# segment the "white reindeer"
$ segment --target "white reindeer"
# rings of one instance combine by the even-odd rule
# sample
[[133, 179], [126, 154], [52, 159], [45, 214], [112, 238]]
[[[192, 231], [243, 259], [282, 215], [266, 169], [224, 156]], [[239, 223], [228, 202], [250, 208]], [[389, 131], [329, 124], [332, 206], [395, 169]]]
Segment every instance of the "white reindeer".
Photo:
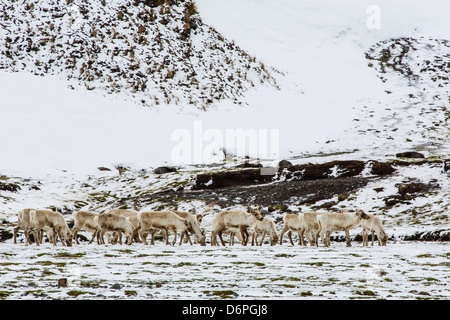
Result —
[[361, 225], [363, 229], [362, 238], [363, 236], [363, 246], [368, 246], [368, 232], [370, 231], [372, 235], [372, 247], [374, 244], [375, 232], [377, 236], [378, 246], [385, 246], [388, 240], [388, 236], [384, 230], [382, 224], [381, 219], [377, 216], [368, 213], [369, 219], [365, 219], [361, 221]]
[[319, 225], [319, 229], [317, 233], [317, 238], [319, 233], [325, 246], [330, 246], [330, 236], [331, 232], [336, 231], [345, 231], [346, 239], [346, 246], [349, 247], [351, 246], [350, 239], [349, 230], [356, 227], [360, 224], [363, 219], [368, 219], [368, 216], [363, 210], [357, 209], [355, 213], [343, 212], [332, 212], [322, 213], [317, 216], [317, 221]]
[[201, 246], [205, 246], [206, 244], [206, 237], [204, 233], [201, 229], [200, 226], [200, 222], [202, 221], [203, 215], [199, 214], [195, 215], [188, 212], [178, 211], [173, 211], [173, 212], [182, 218], [187, 220], [190, 222], [191, 226], [188, 230], [184, 231], [184, 234], [182, 234], [182, 238], [184, 236], [186, 240], [188, 240], [192, 246], [192, 243], [188, 233], [188, 231], [192, 232], [195, 236], [197, 241]]
[[132, 224], [128, 218], [118, 215], [109, 213], [105, 213], [95, 217], [95, 219], [98, 225], [99, 229], [97, 232], [97, 244], [104, 244], [104, 234], [107, 232], [117, 232], [119, 237], [123, 231], [124, 235], [125, 233], [126, 239], [125, 244], [131, 245], [133, 241], [132, 239], [134, 228]]
[[[262, 221], [256, 220], [253, 226], [252, 243], [252, 247], [256, 241], [256, 245], [262, 246], [262, 244], [267, 233], [268, 234], [269, 234], [271, 241], [271, 246], [275, 245], [278, 241], [278, 237], [275, 224], [273, 220], [264, 217]], [[262, 234], [262, 237], [259, 245], [257, 240], [258, 234]]]
[[177, 232], [181, 232], [180, 246], [183, 239], [186, 234], [186, 230], [191, 227], [191, 223], [187, 220], [182, 218], [175, 213], [171, 211], [149, 211], [147, 212], [142, 212], [138, 213], [139, 226], [134, 230], [134, 233], [139, 233], [143, 241], [146, 246], [148, 244], [144, 235], [146, 233], [151, 232], [151, 244], [154, 245], [154, 231], [158, 229], [163, 229], [165, 232], [166, 244], [169, 244], [169, 236], [168, 231], [170, 230], [175, 233], [174, 239], [172, 245], [176, 244]]
[[92, 237], [88, 244], [92, 243], [96, 235], [99, 230], [98, 221], [94, 218], [99, 216], [97, 214], [92, 212], [86, 211], [77, 211], [72, 213], [74, 220], [74, 225], [72, 229], [73, 236], [77, 244], [79, 244], [77, 235], [79, 231], [84, 230], [84, 231], [93, 232]]
[[72, 242], [73, 236], [62, 214], [51, 210], [30, 210], [30, 223], [33, 229], [33, 233], [37, 247], [42, 243], [42, 239], [40, 236], [41, 231], [45, 231], [49, 234], [55, 233], [53, 237], [53, 243], [56, 247], [56, 240], [58, 235], [63, 245], [71, 246]]
[[258, 220], [262, 221], [263, 219], [260, 211], [261, 207], [258, 207], [258, 209], [252, 209], [248, 206], [247, 210], [250, 212], [234, 210], [223, 211], [216, 214], [211, 222], [212, 226], [211, 239], [211, 245], [218, 245], [217, 236], [218, 236], [223, 246], [225, 246], [225, 242], [223, 241], [222, 234], [226, 229], [231, 228], [236, 228], [239, 230], [242, 241], [242, 245], [246, 246], [249, 240], [249, 235], [247, 229], [250, 227]]
[[299, 237], [299, 245], [307, 245], [303, 238], [306, 232], [306, 237], [310, 245], [318, 245], [318, 235], [319, 226], [317, 222], [317, 216], [321, 214], [320, 212], [304, 212], [306, 213], [290, 214], [285, 215], [284, 220], [284, 226], [281, 232], [280, 237], [280, 244], [282, 244], [282, 238], [285, 232], [288, 232], [288, 236], [290, 241], [293, 246], [294, 244], [291, 235], [292, 232], [297, 232]]
[[[137, 216], [138, 212], [136, 211], [124, 209], [112, 209], [104, 213], [119, 215], [126, 218], [127, 218], [133, 226], [134, 230], [138, 227], [139, 221]], [[118, 241], [121, 245], [122, 243], [122, 233], [115, 233], [111, 240], [110, 241], [114, 242]], [[138, 242], [142, 242], [138, 233], [134, 233], [133, 240], [133, 241]], [[116, 234], [118, 237], [118, 239], [115, 239]]]
[[14, 244], [17, 244], [17, 239], [16, 241], [17, 234], [19, 230], [24, 230], [24, 234], [26, 238], [26, 242], [25, 246], [31, 244], [30, 235], [31, 230], [32, 232], [32, 227], [30, 223], [30, 211], [35, 209], [31, 209], [27, 208], [22, 210], [18, 212], [18, 221], [17, 226], [14, 230]]

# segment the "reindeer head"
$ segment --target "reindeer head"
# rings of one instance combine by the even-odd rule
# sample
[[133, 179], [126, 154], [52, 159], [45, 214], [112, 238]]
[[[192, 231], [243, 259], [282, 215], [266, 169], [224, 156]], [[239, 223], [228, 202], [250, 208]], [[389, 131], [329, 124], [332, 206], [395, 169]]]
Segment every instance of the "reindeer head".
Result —
[[195, 216], [199, 225], [200, 225], [203, 219], [203, 214], [201, 213], [197, 214]]
[[273, 234], [272, 232], [271, 242], [271, 246], [276, 245], [278, 242], [278, 235], [275, 231]]
[[247, 211], [253, 215], [257, 220], [262, 221], [264, 219], [261, 214], [261, 210], [262, 206], [258, 205], [257, 209], [252, 209], [248, 203], [247, 210]]
[[364, 211], [360, 209], [356, 209], [356, 214], [359, 218], [369, 220], [367, 219], [371, 219], [370, 218]]
[[69, 230], [65, 232], [63, 230], [63, 236], [67, 246], [72, 246], [74, 235], [72, 231], [70, 230]]
[[382, 246], [386, 246], [387, 241], [388, 239], [388, 235], [386, 233], [382, 232], [381, 236], [380, 234], [380, 239], [379, 239], [382, 245]]
[[205, 231], [203, 230], [201, 230], [202, 234], [201, 238], [198, 241], [201, 246], [206, 246], [206, 238]]

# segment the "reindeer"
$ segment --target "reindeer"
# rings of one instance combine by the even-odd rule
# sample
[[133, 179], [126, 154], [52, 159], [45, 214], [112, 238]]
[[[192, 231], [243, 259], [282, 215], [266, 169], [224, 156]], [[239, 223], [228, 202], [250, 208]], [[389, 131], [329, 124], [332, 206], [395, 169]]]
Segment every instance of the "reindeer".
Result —
[[19, 230], [24, 230], [24, 234], [26, 238], [26, 242], [25, 246], [31, 244], [30, 234], [32, 230], [32, 227], [30, 223], [30, 211], [35, 209], [31, 209], [27, 208], [22, 210], [18, 212], [18, 221], [17, 226], [14, 230], [14, 244], [17, 244], [16, 238]]
[[351, 246], [349, 232], [350, 229], [356, 227], [360, 224], [362, 220], [366, 220], [370, 218], [363, 210], [357, 209], [355, 213], [343, 212], [332, 212], [322, 213], [319, 215], [317, 215], [317, 220], [319, 227], [317, 234], [317, 239], [318, 237], [319, 233], [325, 246], [330, 246], [330, 233], [333, 231], [345, 231], [346, 239], [346, 246], [349, 247]]
[[77, 211], [72, 213], [74, 220], [74, 225], [72, 229], [73, 236], [77, 244], [79, 244], [77, 235], [79, 231], [83, 230], [94, 233], [93, 234], [91, 239], [88, 244], [91, 244], [95, 238], [96, 235], [99, 230], [98, 221], [94, 218], [99, 216], [97, 214], [92, 212], [86, 211]]
[[144, 244], [148, 244], [145, 237], [143, 236], [145, 232], [149, 232], [150, 230], [152, 236], [151, 240], [151, 244], [154, 245], [153, 231], [157, 229], [163, 229], [165, 232], [166, 244], [169, 244], [169, 239], [168, 230], [175, 231], [175, 236], [172, 245], [176, 244], [177, 232], [180, 231], [181, 233], [180, 246], [184, 237], [187, 233], [186, 230], [191, 227], [191, 223], [187, 220], [182, 218], [175, 213], [171, 211], [149, 211], [147, 212], [142, 212], [138, 213], [139, 226], [134, 230], [134, 234], [138, 232], [143, 240]]
[[222, 236], [222, 234], [226, 229], [231, 228], [238, 228], [242, 239], [242, 245], [246, 246], [249, 240], [249, 235], [247, 229], [250, 227], [258, 220], [262, 221], [263, 219], [260, 211], [261, 207], [259, 205], [256, 210], [249, 207], [251, 206], [247, 206], [248, 212], [236, 210], [232, 210], [224, 211], [217, 213], [214, 217], [212, 221], [211, 245], [218, 245], [217, 240], [218, 235], [223, 246], [225, 246]]
[[182, 218], [187, 220], [190, 222], [191, 226], [188, 230], [184, 231], [183, 230], [182, 238], [183, 236], [190, 242], [191, 246], [192, 244], [191, 240], [187, 231], [188, 231], [192, 232], [195, 236], [197, 241], [201, 246], [205, 246], [206, 244], [206, 237], [204, 233], [200, 228], [200, 222], [202, 221], [203, 215], [200, 214], [194, 215], [188, 212], [176, 211], [172, 211], [176, 214]]
[[97, 234], [97, 244], [104, 244], [104, 234], [107, 232], [117, 232], [119, 239], [122, 232], [125, 234], [126, 238], [125, 244], [131, 245], [133, 240], [132, 239], [134, 228], [132, 224], [129, 219], [122, 216], [110, 213], [107, 213], [96, 216], [94, 219], [98, 225], [99, 229], [96, 234]]
[[269, 234], [271, 241], [271, 246], [275, 245], [278, 241], [278, 237], [274, 221], [270, 219], [264, 217], [262, 221], [256, 220], [253, 226], [254, 231], [252, 235], [252, 245], [251, 243], [252, 247], [256, 241], [256, 245], [258, 245], [258, 243], [257, 238], [258, 234], [262, 233], [262, 238], [258, 246], [262, 246], [262, 244], [267, 233]]
[[40, 235], [41, 231], [43, 230], [50, 234], [56, 233], [52, 238], [53, 243], [56, 247], [56, 240], [58, 235], [63, 245], [71, 246], [72, 244], [73, 235], [66, 222], [62, 214], [51, 210], [30, 210], [30, 223], [33, 229], [33, 234], [38, 247], [42, 242]]
[[[104, 213], [119, 215], [126, 218], [127, 218], [133, 226], [134, 230], [138, 227], [139, 221], [137, 216], [139, 212], [125, 209], [112, 209]], [[133, 240], [133, 241], [138, 242], [142, 242], [138, 233], [134, 233]], [[113, 243], [114, 241], [118, 242], [117, 241], [121, 244], [122, 244], [122, 233], [118, 233], [118, 239], [112, 239]], [[147, 235], [148, 234], [143, 235], [146, 237]]]
[[369, 215], [369, 219], [361, 221], [361, 225], [363, 229], [363, 234], [362, 232], [363, 240], [363, 246], [368, 246], [368, 231], [370, 231], [372, 236], [372, 246], [374, 245], [374, 241], [375, 233], [377, 234], [378, 245], [381, 246], [385, 246], [387, 242], [388, 238], [388, 237], [383, 228], [382, 223], [380, 218], [376, 216], [371, 214], [367, 214], [368, 217]]

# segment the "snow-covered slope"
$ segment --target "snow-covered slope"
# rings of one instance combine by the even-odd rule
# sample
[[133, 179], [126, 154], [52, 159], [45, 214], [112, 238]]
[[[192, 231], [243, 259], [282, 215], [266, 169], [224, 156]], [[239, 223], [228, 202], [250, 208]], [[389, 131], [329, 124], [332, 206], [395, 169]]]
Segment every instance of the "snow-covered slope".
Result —
[[16, 71], [26, 70], [38, 75], [57, 74], [70, 81], [74, 85], [80, 85], [89, 90], [104, 91], [110, 93], [125, 92], [142, 105], [151, 106], [161, 104], [192, 104], [205, 109], [211, 104], [222, 99], [230, 99], [237, 102], [246, 90], [262, 83], [276, 85], [275, 80], [264, 66], [233, 43], [225, 39], [211, 27], [203, 23], [197, 12], [195, 4], [190, 1], [141, 1], [135, 0], [97, 1], [71, 1], [63, 5], [58, 1], [48, 0], [44, 1], [3, 1], [0, 13], [0, 21], [3, 21], [0, 36], [3, 40], [1, 47], [0, 68]]
[[[439, 155], [445, 154], [448, 122], [446, 88], [440, 79], [422, 81], [421, 87], [415, 88], [393, 70], [384, 75], [386, 82], [379, 80], [380, 72], [365, 55], [371, 50], [399, 37], [423, 38], [415, 59], [403, 62], [424, 64], [430, 52], [425, 45], [428, 40], [440, 57], [449, 53], [446, 45], [435, 46], [435, 41], [450, 37], [445, 11], [448, 5], [444, 0], [419, 3], [379, 1], [380, 29], [367, 28], [369, 1], [320, 2], [306, 1], [196, 1], [197, 11], [192, 17], [196, 25], [188, 40], [183, 40], [180, 19], [184, 19], [185, 4], [154, 8], [123, 0], [104, 4], [100, 1], [75, 1], [69, 6], [50, 1], [28, 2], [12, 7], [4, 0], [0, 30], [2, 54], [0, 60], [4, 70], [27, 70], [44, 77], [2, 73], [0, 78], [2, 99], [1, 105], [3, 134], [7, 136], [0, 143], [3, 156], [0, 165], [3, 174], [25, 172], [29, 175], [52, 169], [89, 172], [98, 166], [125, 163], [143, 167], [172, 163], [171, 152], [176, 143], [169, 138], [178, 127], [194, 133], [194, 120], [202, 120], [203, 129], [279, 129], [279, 158], [286, 158], [353, 151], [348, 158], [381, 158], [392, 155], [399, 149], [419, 149]], [[246, 63], [250, 64], [247, 81], [242, 76], [242, 90], [238, 81], [227, 81], [228, 76], [237, 74]], [[165, 60], [156, 51], [165, 53], [167, 64], [158, 72], [147, 74], [148, 66]], [[214, 93], [204, 96], [201, 91], [209, 85], [224, 93], [223, 99], [213, 99]], [[424, 87], [439, 89], [425, 100], [416, 92]], [[197, 73], [196, 81], [200, 89], [190, 84], [191, 77], [184, 70], [186, 64]], [[196, 111], [210, 97], [214, 102], [207, 112]], [[147, 80], [145, 88], [133, 90], [142, 73]], [[144, 37], [148, 43], [162, 46], [162, 52], [149, 45], [139, 44], [139, 38]], [[432, 112], [422, 112], [421, 120], [410, 121], [429, 105]], [[192, 55], [187, 60], [177, 53], [185, 50]], [[143, 100], [152, 110], [136, 108]], [[166, 77], [169, 70], [176, 70], [177, 77]], [[438, 107], [433, 107], [436, 93], [440, 95]], [[218, 158], [212, 155], [201, 160], [214, 161]], [[154, 19], [146, 19], [143, 12], [154, 15]], [[439, 140], [435, 146], [429, 144], [431, 138]], [[232, 150], [243, 156], [246, 150]], [[285, 75], [269, 70], [272, 66]], [[134, 62], [139, 62], [139, 68], [133, 69]], [[417, 131], [418, 122], [425, 124]], [[166, 106], [164, 96], [170, 97]], [[195, 100], [197, 107], [189, 104]]]
[[[450, 24], [445, 16], [450, 8], [449, 2], [436, 0], [424, 3], [419, 1], [377, 1], [376, 5], [379, 15], [379, 28], [369, 28], [374, 10], [372, 1], [238, 1], [198, 0], [199, 12], [205, 16], [204, 21], [212, 24], [223, 34], [266, 63], [286, 73], [286, 80], [295, 82], [304, 93], [295, 103], [298, 118], [307, 119], [320, 128], [331, 126], [345, 128], [341, 134], [329, 136], [332, 143], [311, 148], [300, 143], [290, 145], [295, 154], [301, 153], [310, 154], [317, 150], [328, 152], [339, 150], [363, 150], [358, 156], [369, 157], [393, 156], [399, 148], [411, 149], [416, 148], [442, 155], [449, 151], [442, 143], [448, 138], [448, 112], [439, 108], [432, 108], [437, 102], [434, 96], [439, 95], [439, 102], [444, 109], [450, 103], [446, 98], [449, 94], [445, 79], [438, 77], [434, 82], [428, 77], [417, 87], [402, 75], [391, 69], [383, 76], [390, 79], [384, 83], [379, 78], [380, 72], [368, 66], [374, 62], [366, 57], [366, 53], [375, 48], [390, 44], [390, 39], [409, 37], [417, 40], [419, 44], [413, 54], [414, 58], [402, 60], [404, 65], [415, 70], [426, 65], [431, 56], [448, 57], [450, 50], [441, 39], [450, 39]], [[440, 127], [432, 125], [420, 126], [420, 122], [427, 122], [429, 118], [440, 118]], [[426, 144], [434, 135], [438, 135], [439, 149]], [[424, 117], [422, 109], [432, 109]], [[233, 14], [226, 15], [230, 8], [234, 8]], [[315, 129], [306, 136], [315, 136]], [[420, 92], [426, 90], [427, 98]], [[440, 72], [447, 74], [448, 68]], [[394, 52], [392, 59], [397, 59]], [[320, 117], [315, 113], [320, 110]]]

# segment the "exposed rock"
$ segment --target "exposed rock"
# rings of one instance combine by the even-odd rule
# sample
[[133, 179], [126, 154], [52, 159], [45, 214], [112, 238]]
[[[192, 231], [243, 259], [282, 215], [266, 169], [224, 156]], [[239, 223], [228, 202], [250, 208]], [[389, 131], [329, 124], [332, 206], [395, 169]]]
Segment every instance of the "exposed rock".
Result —
[[400, 194], [403, 195], [414, 193], [421, 193], [429, 191], [429, 190], [434, 187], [428, 184], [420, 183], [413, 182], [408, 184], [400, 185], [397, 187]]
[[[366, 166], [366, 162], [362, 161], [334, 161], [321, 164], [310, 164], [294, 165], [278, 169], [278, 172], [274, 170], [274, 175], [266, 174], [261, 174], [261, 170], [257, 169], [238, 170], [230, 171], [224, 171], [197, 175], [194, 189], [213, 189], [236, 186], [255, 185], [276, 181], [282, 177], [288, 180], [309, 180], [326, 179], [340, 177], [351, 177], [359, 175], [363, 171]], [[396, 170], [389, 164], [372, 161], [372, 166], [371, 173], [375, 175], [386, 175], [394, 172]]]
[[410, 241], [450, 241], [450, 230], [435, 230], [433, 231], [419, 231], [411, 235], [406, 235], [403, 239], [403, 240]]
[[[104, 0], [101, 7], [97, 1], [79, 1], [75, 4], [61, 5], [56, 1], [40, 1], [33, 3], [4, 0], [1, 4], [0, 15], [2, 34], [11, 35], [0, 42], [0, 69], [18, 71], [22, 69], [40, 76], [51, 74], [70, 80], [72, 85], [111, 94], [121, 93], [140, 104], [148, 106], [166, 104], [194, 105], [203, 110], [220, 100], [229, 99], [239, 105], [247, 90], [259, 84], [277, 87], [275, 73], [281, 74], [252, 57], [233, 42], [226, 39], [212, 27], [202, 22], [194, 1], [162, 0], [125, 0], [118, 3]], [[71, 11], [75, 5], [77, 13]]]
[[391, 164], [379, 162], [377, 161], [373, 161], [371, 169], [371, 174], [382, 176], [386, 175], [391, 174], [396, 171], [395, 170], [395, 169]]
[[13, 234], [10, 231], [6, 230], [0, 230], [0, 242], [4, 242], [5, 241], [13, 238]]
[[67, 278], [62, 278], [58, 280], [58, 287], [67, 287], [68, 283]]
[[386, 206], [390, 207], [394, 206], [399, 203], [406, 204], [410, 204], [410, 202], [408, 200], [411, 198], [399, 195], [393, 195], [391, 196], [385, 197], [383, 200]]
[[116, 283], [112, 285], [111, 288], [112, 289], [118, 290], [122, 288], [122, 285], [118, 283]]
[[331, 211], [333, 211], [330, 209], [338, 203], [334, 201], [328, 201], [319, 205], [312, 206], [311, 208], [314, 210], [318, 210], [325, 209]]
[[288, 207], [287, 205], [283, 205], [277, 204], [279, 205], [271, 205], [268, 207], [268, 211], [270, 212], [279, 211], [285, 212], [288, 211]]
[[413, 151], [409, 151], [411, 152], [407, 152], [397, 153], [396, 156], [398, 158], [425, 158], [425, 157], [422, 153]]
[[295, 165], [288, 167], [288, 173], [286, 174], [286, 178], [289, 179], [310, 180], [330, 178], [339, 176], [340, 177], [348, 177], [357, 175], [361, 173], [365, 166], [365, 161], [334, 161], [321, 164], [309, 164]]
[[267, 175], [261, 175], [259, 169], [243, 169], [245, 170], [226, 171], [218, 172], [214, 173], [202, 174], [197, 175], [194, 190], [203, 189], [213, 189], [236, 186], [252, 185], [270, 182], [272, 181], [273, 176]]
[[20, 190], [21, 190], [21, 186], [15, 183], [1, 182], [0, 180], [0, 191], [5, 191], [16, 192]]
[[278, 167], [291, 167], [293, 165], [290, 161], [286, 160], [282, 160], [278, 163]]
[[175, 167], [163, 166], [161, 167], [157, 167], [159, 168], [154, 169], [154, 173], [157, 174], [162, 174], [166, 173], [177, 172], [177, 169]]
[[235, 168], [261, 168], [264, 166], [260, 163], [251, 163], [247, 161], [246, 161], [242, 164], [238, 164], [240, 165], [235, 166]]
[[450, 170], [450, 159], [446, 159], [448, 160], [445, 160], [443, 165], [443, 169], [445, 172], [449, 172]]
[[434, 182], [430, 182], [429, 184], [426, 184], [418, 182], [410, 182], [412, 183], [402, 184], [396, 185], [398, 189], [399, 194], [386, 197], [383, 200], [387, 206], [391, 207], [399, 203], [404, 204], [411, 204], [411, 200], [418, 196], [423, 196], [424, 193], [434, 189], [439, 188], [438, 184]]
[[[185, 190], [180, 193], [174, 193], [166, 194], [171, 200], [174, 195], [182, 197], [185, 199], [204, 199], [209, 201], [214, 200], [215, 203], [225, 207], [232, 203], [225, 200], [222, 201], [218, 199], [240, 199], [238, 202], [244, 205], [251, 201], [262, 206], [269, 206], [274, 203], [281, 204], [293, 204], [297, 205], [308, 204], [312, 204], [318, 201], [329, 199], [339, 194], [351, 193], [352, 191], [356, 191], [365, 186], [372, 178], [364, 177], [344, 177], [337, 178], [310, 180], [286, 180], [275, 183], [267, 184], [260, 184], [252, 186], [242, 185], [234, 185], [233, 187], [221, 188], [210, 190], [201, 189], [189, 191]], [[143, 203], [150, 203], [156, 198], [161, 196], [158, 194], [153, 194], [148, 199], [140, 198]]]

